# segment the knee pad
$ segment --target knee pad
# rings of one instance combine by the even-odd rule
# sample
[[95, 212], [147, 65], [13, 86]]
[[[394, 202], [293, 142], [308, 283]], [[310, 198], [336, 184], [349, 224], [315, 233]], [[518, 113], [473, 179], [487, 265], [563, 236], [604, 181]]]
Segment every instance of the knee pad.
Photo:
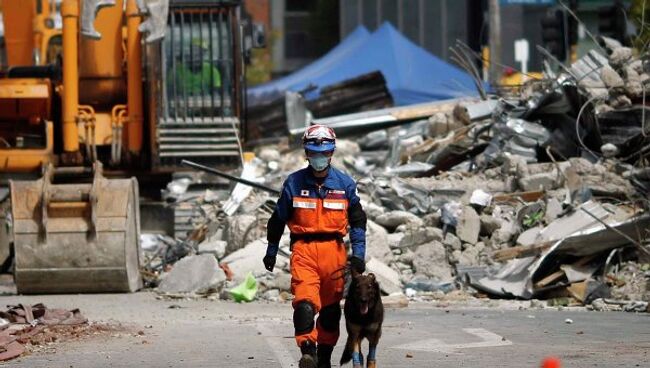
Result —
[[314, 327], [314, 320], [315, 312], [314, 308], [312, 304], [306, 301], [301, 301], [295, 306], [294, 310], [293, 319], [295, 331], [296, 336], [310, 333]]
[[339, 324], [341, 317], [341, 309], [338, 303], [336, 303], [324, 307], [321, 309], [319, 317], [320, 324], [324, 330], [334, 332], [339, 330]]

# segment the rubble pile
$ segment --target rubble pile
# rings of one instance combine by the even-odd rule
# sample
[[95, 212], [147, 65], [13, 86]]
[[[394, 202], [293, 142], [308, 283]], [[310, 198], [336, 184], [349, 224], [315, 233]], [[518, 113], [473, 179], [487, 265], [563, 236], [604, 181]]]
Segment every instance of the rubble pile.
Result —
[[[570, 304], [587, 305], [596, 310], [647, 311], [650, 295], [648, 283], [650, 264], [650, 218], [647, 199], [650, 187], [650, 172], [645, 155], [650, 145], [646, 123], [645, 88], [650, 82], [650, 65], [613, 41], [607, 40], [607, 55], [594, 50], [558, 75], [548, 70], [546, 79], [528, 82], [516, 96], [503, 96], [485, 101], [462, 100], [440, 105], [430, 117], [413, 121], [407, 111], [400, 112], [397, 127], [360, 126], [357, 120], [345, 126], [345, 116], [336, 116], [337, 126], [353, 139], [339, 139], [333, 164], [357, 179], [362, 204], [368, 216], [367, 247], [367, 270], [376, 274], [386, 294], [403, 293], [411, 299], [426, 300], [461, 289], [475, 296], [526, 299], [568, 300]], [[273, 274], [262, 269], [261, 258], [266, 248], [264, 226], [272, 211], [274, 194], [255, 189], [239, 195], [245, 185], [239, 184], [211, 203], [213, 216], [199, 216], [200, 223], [182, 244], [192, 249], [188, 254], [210, 254], [227, 273], [221, 289], [228, 290], [252, 274], [258, 282], [258, 296], [272, 301], [289, 299], [288, 234], [283, 237], [277, 269]], [[305, 165], [302, 151], [276, 146], [256, 147], [256, 157], [246, 163], [242, 177], [278, 190], [287, 174]], [[185, 252], [176, 240], [167, 239], [161, 262], [163, 270], [177, 254]], [[207, 192], [190, 201], [200, 207], [210, 201]]]
[[310, 115], [317, 117], [323, 117], [376, 109], [393, 106], [393, 99], [387, 88], [387, 83], [381, 71], [374, 71], [327, 86], [320, 89], [314, 85], [307, 86], [305, 90], [298, 92], [287, 92], [283, 95], [272, 93], [254, 104], [248, 104], [246, 141], [267, 141], [274, 137], [279, 139], [285, 135], [295, 120], [297, 124], [303, 124], [308, 110]]

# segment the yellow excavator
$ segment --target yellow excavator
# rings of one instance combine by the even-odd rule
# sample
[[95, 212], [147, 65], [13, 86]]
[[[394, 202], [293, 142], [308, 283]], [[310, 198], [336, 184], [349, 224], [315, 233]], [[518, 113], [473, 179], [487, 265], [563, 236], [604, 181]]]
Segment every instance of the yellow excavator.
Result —
[[[8, 183], [10, 196], [15, 282], [19, 293], [132, 292], [141, 286], [139, 231], [140, 227], [138, 181], [129, 174], [136, 173], [141, 177], [174, 171], [185, 157], [208, 165], [235, 166], [242, 164], [240, 135], [243, 106], [244, 37], [240, 19], [240, 0], [0, 0], [4, 28], [3, 65], [0, 81], [0, 185]], [[37, 172], [41, 178], [29, 177]]]

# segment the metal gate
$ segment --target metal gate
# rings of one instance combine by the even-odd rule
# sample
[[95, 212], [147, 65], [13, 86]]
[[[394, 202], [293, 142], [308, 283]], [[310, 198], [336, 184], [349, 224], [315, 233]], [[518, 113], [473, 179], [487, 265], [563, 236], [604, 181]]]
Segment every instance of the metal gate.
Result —
[[207, 2], [200, 7], [170, 7], [167, 32], [161, 48], [162, 103], [156, 133], [158, 164], [162, 166], [177, 166], [182, 158], [190, 158], [212, 164], [239, 163], [241, 154], [240, 133], [238, 80], [237, 65], [238, 55], [237, 32], [238, 28], [236, 8], [232, 6], [225, 6], [218, 1], [213, 3], [218, 5], [210, 7]]

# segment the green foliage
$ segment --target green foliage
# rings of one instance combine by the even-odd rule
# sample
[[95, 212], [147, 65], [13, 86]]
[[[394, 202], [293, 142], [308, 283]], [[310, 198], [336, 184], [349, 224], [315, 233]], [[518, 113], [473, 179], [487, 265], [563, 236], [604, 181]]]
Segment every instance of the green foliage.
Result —
[[264, 83], [270, 81], [273, 68], [273, 64], [271, 54], [274, 43], [280, 36], [278, 30], [267, 30], [266, 39], [266, 48], [262, 49], [255, 49], [251, 50], [251, 60], [250, 64], [246, 66], [246, 80], [249, 87]]
[[544, 210], [539, 210], [539, 211], [531, 213], [532, 214], [525, 215], [523, 220], [522, 223], [525, 228], [530, 228], [535, 226], [540, 223], [544, 215]]
[[634, 46], [638, 49], [639, 53], [644, 53], [648, 50], [648, 46], [650, 42], [650, 0], [633, 0], [629, 15], [629, 19], [636, 25], [638, 30], [636, 38], [634, 40]]
[[248, 87], [267, 82], [271, 79], [272, 66], [272, 62], [268, 48], [263, 49], [253, 49], [251, 56], [251, 63], [246, 66], [246, 79]]

